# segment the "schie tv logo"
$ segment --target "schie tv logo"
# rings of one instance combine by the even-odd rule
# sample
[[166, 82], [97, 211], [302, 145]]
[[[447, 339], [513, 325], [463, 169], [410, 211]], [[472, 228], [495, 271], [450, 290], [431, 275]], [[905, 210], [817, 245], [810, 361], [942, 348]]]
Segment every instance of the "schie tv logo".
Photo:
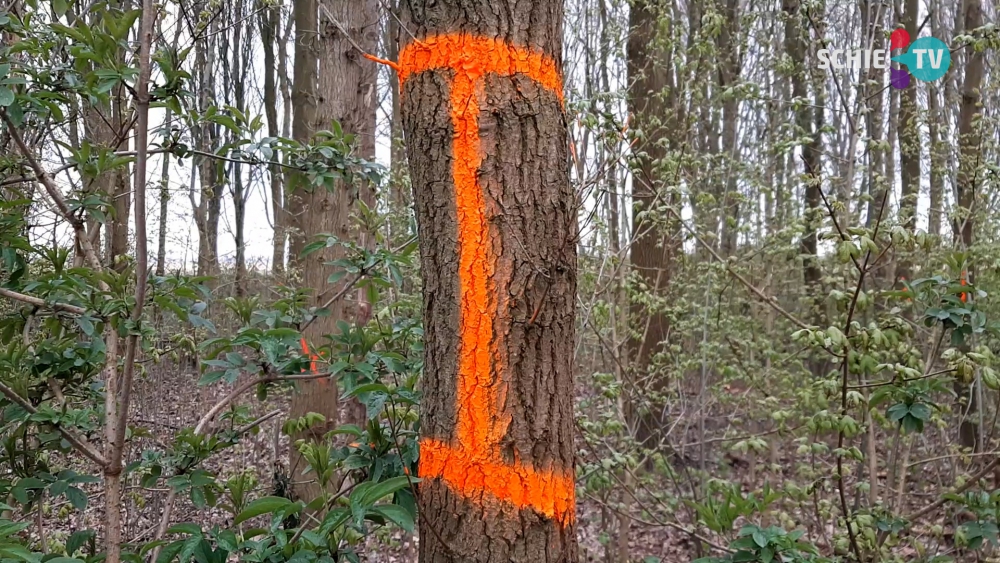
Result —
[[[891, 86], [897, 89], [903, 89], [909, 86], [911, 75], [919, 80], [928, 82], [940, 79], [949, 69], [951, 61], [950, 51], [944, 42], [934, 37], [921, 37], [911, 43], [909, 34], [903, 29], [897, 29], [890, 36], [890, 50], [868, 49], [821, 49], [817, 53], [820, 62], [819, 68], [825, 70], [831, 68], [838, 70], [850, 68], [855, 69], [883, 69], [890, 68], [890, 61], [898, 63], [902, 68], [891, 68]], [[892, 57], [892, 51], [906, 49], [905, 53]]]

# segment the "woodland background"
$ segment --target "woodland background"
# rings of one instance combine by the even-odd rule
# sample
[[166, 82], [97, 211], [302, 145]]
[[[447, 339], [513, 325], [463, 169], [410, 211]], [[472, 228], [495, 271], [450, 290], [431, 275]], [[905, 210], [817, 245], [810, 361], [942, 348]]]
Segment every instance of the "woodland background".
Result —
[[[1000, 76], [994, 76], [997, 6], [982, 0], [565, 0], [563, 52], [571, 169], [579, 220], [575, 407], [579, 560], [625, 563], [719, 558], [725, 561], [974, 561], [995, 557], [1000, 509], [998, 338], [1000, 334], [1000, 196]], [[199, 561], [417, 561], [418, 502], [414, 497], [422, 365], [421, 280], [398, 85], [392, 68], [361, 57], [364, 52], [393, 62], [402, 35], [397, 0], [231, 0], [150, 2], [6, 0], [0, 6], [0, 407], [1, 559]], [[819, 71], [818, 48], [885, 48], [895, 28], [940, 38], [952, 48], [952, 68], [941, 81], [888, 88], [888, 70]]]

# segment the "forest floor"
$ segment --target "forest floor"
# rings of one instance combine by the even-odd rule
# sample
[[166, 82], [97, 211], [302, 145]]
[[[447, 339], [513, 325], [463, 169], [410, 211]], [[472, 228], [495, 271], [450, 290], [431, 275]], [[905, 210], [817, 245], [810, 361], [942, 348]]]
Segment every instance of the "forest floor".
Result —
[[[180, 429], [194, 427], [209, 408], [232, 391], [232, 386], [222, 383], [199, 388], [197, 370], [179, 368], [176, 364], [165, 362], [158, 365], [149, 364], [147, 373], [138, 380], [133, 401], [133, 430], [144, 435], [132, 441], [127, 461], [137, 461], [144, 450], [166, 451]], [[279, 433], [288, 411], [289, 393], [271, 395], [264, 401], [259, 401], [249, 391], [237, 404], [248, 407], [252, 418], [274, 415], [261, 424], [259, 432], [247, 434], [239, 444], [211, 457], [203, 467], [215, 474], [221, 482], [243, 471], [252, 470], [258, 482], [253, 497], [275, 494], [275, 467], [287, 472], [289, 440]], [[134, 475], [126, 482], [123, 538], [130, 542], [143, 543], [153, 539], [163, 513], [168, 490], [162, 478], [154, 488], [143, 488]], [[633, 524], [630, 535], [630, 560], [646, 563], [686, 563], [694, 557], [692, 545], [684, 533], [663, 526], [653, 527]], [[82, 512], [70, 510], [65, 496], [53, 499], [45, 506], [44, 531], [49, 546], [62, 545], [73, 531], [99, 528], [105, 510], [99, 482], [85, 487], [90, 495], [87, 509]], [[616, 528], [614, 513], [602, 510], [598, 502], [584, 496], [578, 499], [577, 521], [581, 563], [599, 562], [618, 550], [606, 551], [605, 545], [610, 539], [606, 527]], [[395, 528], [391, 533], [372, 536], [360, 551], [363, 560], [371, 563], [408, 563], [417, 561], [417, 538]], [[178, 495], [170, 520], [172, 524], [199, 521], [206, 530], [216, 525], [223, 527], [231, 523], [232, 515], [220, 507], [196, 509], [188, 495]], [[37, 528], [32, 526], [29, 533], [37, 539]], [[79, 472], [88, 470], [81, 464]]]

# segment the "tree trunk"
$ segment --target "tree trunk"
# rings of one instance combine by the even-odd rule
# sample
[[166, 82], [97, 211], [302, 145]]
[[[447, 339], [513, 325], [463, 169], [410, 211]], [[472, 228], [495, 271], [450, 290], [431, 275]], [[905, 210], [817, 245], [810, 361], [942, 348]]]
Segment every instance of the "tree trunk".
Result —
[[[899, 209], [899, 222], [911, 233], [916, 229], [916, 205], [920, 189], [920, 153], [921, 149], [917, 95], [919, 88], [914, 79], [911, 83], [901, 94], [897, 132], [900, 156], [901, 195]], [[906, 0], [905, 9], [901, 19], [912, 40], [917, 38], [918, 15], [919, 5], [918, 0]], [[897, 279], [909, 279], [909, 260], [904, 258], [897, 264], [896, 275]]]
[[[873, 229], [882, 209], [882, 202], [886, 187], [884, 176], [885, 151], [881, 148], [884, 132], [883, 112], [884, 104], [884, 70], [872, 68], [868, 71], [867, 81], [863, 90], [871, 105], [865, 115], [866, 131], [870, 139], [869, 144], [871, 156], [867, 174], [868, 192], [870, 196], [867, 207], [865, 226]], [[886, 9], [884, 0], [865, 0], [865, 14], [868, 19], [868, 36], [872, 38], [872, 49], [882, 48], [885, 43], [883, 22]]]
[[[974, 242], [974, 218], [976, 199], [978, 169], [981, 156], [981, 133], [976, 126], [977, 117], [981, 114], [981, 90], [984, 67], [984, 56], [982, 51], [970, 50], [967, 57], [958, 126], [959, 148], [959, 167], [957, 179], [957, 209], [953, 226], [953, 231], [961, 248], [968, 250]], [[967, 385], [958, 390], [960, 400], [965, 400], [969, 406], [959, 411], [967, 413], [963, 419], [960, 430], [960, 443], [963, 447], [979, 449], [981, 430], [976, 419], [978, 407], [974, 385]], [[965, 0], [965, 30], [969, 33], [982, 25], [982, 5], [980, 0]], [[969, 281], [974, 281], [974, 272], [971, 264], [965, 264]], [[967, 352], [971, 345], [966, 340], [961, 348]]]
[[[276, 61], [275, 45], [277, 41], [280, 22], [280, 11], [276, 5], [265, 6], [260, 13], [260, 24], [261, 40], [264, 51], [264, 82], [263, 95], [267, 126], [268, 136], [274, 138], [279, 136], [280, 130], [277, 112], [277, 93], [275, 60]], [[286, 236], [284, 224], [285, 217], [282, 176], [276, 150], [269, 169], [270, 181], [270, 199], [273, 221], [273, 234], [271, 267], [274, 274], [279, 274], [284, 271]]]
[[402, 18], [409, 32], [401, 33], [400, 76], [403, 86], [402, 112], [418, 223], [424, 286], [425, 367], [420, 470], [421, 526], [420, 561], [425, 562], [576, 562], [573, 424], [573, 351], [575, 320], [577, 219], [574, 193], [569, 181], [567, 120], [562, 105], [562, 1], [500, 2], [481, 0], [414, 0], [404, 3]]
[[[821, 190], [821, 130], [823, 122], [823, 94], [822, 79], [816, 80], [813, 107], [804, 104], [797, 110], [795, 120], [800, 135], [810, 136], [810, 141], [803, 146], [802, 154], [805, 176], [804, 205], [803, 215], [805, 228], [800, 245], [804, 263], [804, 279], [807, 295], [810, 301], [811, 317], [816, 318], [820, 315], [817, 305], [821, 273], [817, 262], [817, 225], [820, 221]], [[794, 65], [791, 76], [793, 99], [804, 99], [807, 91], [806, 79], [811, 73], [806, 63], [807, 43], [802, 21], [800, 0], [783, 0], [783, 9], [787, 17], [785, 28], [785, 47]]]
[[[375, 0], [319, 0], [320, 17], [318, 50], [319, 60], [317, 104], [312, 131], [330, 131], [332, 122], [337, 121], [345, 134], [355, 135], [357, 156], [375, 159], [376, 65], [361, 55], [351, 42], [371, 54], [378, 42], [377, 4]], [[301, 228], [306, 242], [321, 234], [330, 233], [342, 241], [356, 240], [359, 235], [351, 226], [351, 206], [359, 194], [359, 186], [337, 181], [333, 186], [302, 194]], [[339, 283], [331, 284], [326, 280], [335, 272], [327, 263], [346, 257], [342, 245], [314, 252], [300, 259], [304, 286], [314, 290], [313, 305], [319, 307], [329, 302], [331, 296], [340, 293], [349, 279], [345, 276]], [[315, 428], [311, 430], [318, 439], [339, 420], [338, 390], [335, 384], [325, 379], [303, 383], [291, 406], [292, 416], [300, 416], [308, 412], [324, 414], [328, 422], [327, 428]], [[315, 319], [303, 336], [315, 346], [319, 346], [324, 335], [338, 333], [337, 323], [345, 318], [345, 304], [342, 299], [329, 304], [330, 315]], [[357, 409], [358, 401], [352, 401], [348, 422], [363, 425], [364, 409]], [[319, 494], [318, 484], [311, 482], [301, 486], [300, 498], [313, 498]], [[351, 34], [350, 38], [344, 36], [337, 25]], [[361, 193], [371, 193], [370, 187], [362, 186]]]
[[[294, 0], [293, 12], [295, 23], [295, 46], [292, 93], [293, 116], [292, 129], [292, 138], [301, 143], [309, 143], [313, 136], [317, 103], [317, 67], [318, 61], [317, 40], [317, 0]], [[304, 193], [302, 189], [294, 187], [291, 182], [287, 182], [286, 204], [289, 233], [289, 253], [288, 260], [289, 268], [298, 268], [305, 242], [302, 226], [303, 201]]]
[[941, 234], [941, 222], [944, 204], [944, 179], [947, 151], [947, 145], [942, 140], [940, 131], [941, 121], [945, 115], [940, 111], [939, 92], [939, 87], [933, 83], [929, 83], [927, 92], [928, 100], [928, 121], [930, 168], [929, 212], [928, 233], [936, 236]]
[[[132, 196], [132, 188], [128, 181], [128, 167], [117, 169], [110, 173], [111, 179], [111, 191], [107, 196], [111, 198], [113, 213], [113, 219], [106, 224], [107, 234], [106, 240], [107, 244], [106, 259], [109, 267], [119, 272], [123, 272], [128, 264], [118, 258], [128, 255], [129, 231], [129, 220]], [[126, 144], [127, 135], [125, 121], [126, 104], [124, 87], [120, 86], [115, 89], [116, 94], [112, 98], [111, 106], [112, 112], [112, 126], [115, 131], [115, 141], [113, 146], [107, 147], [113, 150], [118, 150], [121, 145]]]
[[[232, 171], [231, 186], [234, 210], [235, 278], [236, 293], [238, 297], [246, 297], [247, 291], [246, 238], [245, 234], [247, 207], [247, 201], [251, 192], [244, 183], [242, 163], [231, 163]], [[248, 28], [244, 38], [243, 26], [234, 26], [233, 63], [234, 72], [232, 81], [235, 105], [241, 113], [247, 114], [246, 89], [246, 76], [250, 75], [251, 57], [251, 39]], [[233, 21], [243, 21], [245, 15], [243, 3], [233, 3]]]
[[[725, 183], [720, 182], [722, 207], [720, 215], [721, 256], [728, 257], [735, 253], [740, 219], [740, 198], [738, 180], [739, 155], [740, 149], [737, 145], [737, 127], [739, 123], [739, 97], [730, 92], [723, 103], [722, 144], [722, 152], [725, 156], [723, 171]], [[740, 79], [741, 59], [739, 51], [739, 25], [740, 19], [739, 4], [738, 0], [726, 0], [723, 13], [725, 20], [719, 35], [718, 42], [721, 57], [718, 74], [720, 95], [737, 85]]]
[[[663, 170], [669, 150], [676, 147], [676, 136], [681, 123], [675, 105], [663, 98], [670, 91], [671, 101], [679, 99], [674, 91], [669, 52], [662, 52], [650, 47], [656, 44], [659, 13], [655, 3], [639, 2], [630, 11], [630, 29], [627, 47], [628, 77], [633, 86], [629, 109], [644, 137], [636, 149], [638, 165], [633, 173], [632, 216], [633, 241], [629, 250], [631, 266], [651, 294], [661, 296], [666, 293], [671, 276], [671, 264], [677, 247], [674, 229], [659, 226], [662, 222], [640, 215], [663, 203], [675, 205], [674, 198], [664, 192]], [[653, 356], [667, 337], [670, 328], [666, 312], [649, 306], [640, 300], [629, 305], [632, 321], [645, 321], [633, 328], [641, 335], [629, 341], [629, 355], [632, 360], [632, 381], [647, 380]], [[635, 428], [637, 439], [648, 447], [656, 447], [664, 421], [655, 407], [645, 414], [635, 413], [633, 407], [626, 405], [627, 417]], [[667, 383], [664, 376], [654, 375], [652, 379], [654, 390], [662, 389]]]
[[[219, 204], [215, 204], [213, 213], [213, 203], [218, 193], [221, 198], [221, 187], [218, 181], [218, 166], [214, 159], [200, 155], [196, 160], [200, 188], [196, 193], [193, 181], [189, 194], [195, 222], [199, 235], [199, 250], [196, 273], [200, 276], [211, 276], [216, 274], [216, 255], [217, 245], [212, 226], [213, 220], [217, 234]], [[212, 39], [216, 36], [217, 25], [213, 19], [207, 38], [196, 43], [196, 68], [199, 69], [198, 94], [200, 111], [204, 112], [215, 100], [215, 85], [214, 78], [215, 54]], [[199, 150], [205, 153], [214, 154], [216, 148], [217, 132], [215, 125], [210, 123], [203, 123], [196, 127], [196, 136]]]
[[[167, 225], [170, 195], [169, 186], [170, 152], [162, 154], [162, 164], [159, 191], [159, 218], [157, 242], [157, 254], [155, 272], [155, 276], [163, 276], [165, 272]], [[172, 113], [170, 109], [165, 110], [164, 127], [168, 127], [172, 117]]]

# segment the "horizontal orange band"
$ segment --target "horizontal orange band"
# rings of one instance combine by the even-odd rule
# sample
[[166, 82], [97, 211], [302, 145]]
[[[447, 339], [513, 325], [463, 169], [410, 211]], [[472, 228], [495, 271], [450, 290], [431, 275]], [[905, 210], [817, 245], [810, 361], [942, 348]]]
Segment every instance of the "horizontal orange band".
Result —
[[433, 35], [420, 41], [410, 42], [400, 54], [398, 65], [399, 78], [402, 83], [415, 74], [434, 69], [451, 69], [458, 73], [465, 74], [470, 82], [475, 82], [487, 74], [497, 74], [505, 76], [524, 74], [557, 95], [561, 104], [564, 98], [562, 77], [553, 60], [539, 51], [525, 47], [508, 44], [495, 38], [478, 37], [464, 33]]
[[437, 440], [421, 440], [419, 476], [423, 478], [441, 478], [454, 491], [471, 500], [481, 499], [485, 495], [511, 504], [520, 509], [530, 508], [565, 525], [575, 518], [575, 485], [572, 475], [554, 471], [540, 471], [520, 463], [506, 464], [471, 458], [468, 452], [460, 448], [454, 448]]

